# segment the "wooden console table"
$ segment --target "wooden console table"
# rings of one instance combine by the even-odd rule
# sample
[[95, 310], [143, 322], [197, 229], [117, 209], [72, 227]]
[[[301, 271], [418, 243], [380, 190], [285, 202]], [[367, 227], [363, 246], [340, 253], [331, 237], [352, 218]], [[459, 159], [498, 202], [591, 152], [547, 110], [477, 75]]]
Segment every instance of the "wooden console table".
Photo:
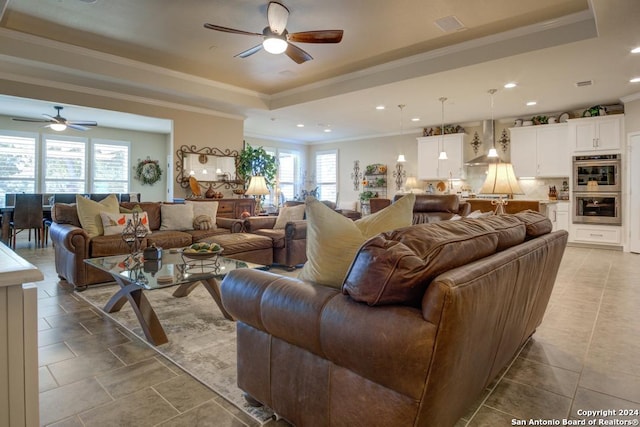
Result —
[[32, 282], [44, 280], [42, 272], [12, 251], [5, 244], [0, 244], [0, 314], [0, 350], [0, 411], [0, 426], [22, 427], [23, 426], [39, 426], [39, 390], [38, 367], [37, 325], [37, 288]]

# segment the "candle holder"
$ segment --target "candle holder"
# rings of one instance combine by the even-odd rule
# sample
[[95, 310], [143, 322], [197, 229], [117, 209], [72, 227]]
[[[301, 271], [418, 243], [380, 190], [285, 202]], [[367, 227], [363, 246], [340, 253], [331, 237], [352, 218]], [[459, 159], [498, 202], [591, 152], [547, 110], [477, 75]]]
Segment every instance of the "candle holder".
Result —
[[147, 230], [140, 220], [138, 212], [132, 212], [132, 218], [128, 219], [125, 227], [122, 232], [122, 238], [129, 248], [130, 254], [125, 261], [125, 265], [135, 262], [141, 250], [142, 242], [147, 234]]

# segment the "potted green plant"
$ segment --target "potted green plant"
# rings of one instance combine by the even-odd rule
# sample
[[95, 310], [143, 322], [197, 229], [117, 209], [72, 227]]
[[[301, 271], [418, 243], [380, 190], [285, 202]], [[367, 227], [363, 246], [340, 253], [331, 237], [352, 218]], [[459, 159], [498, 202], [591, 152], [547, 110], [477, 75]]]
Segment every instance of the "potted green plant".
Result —
[[278, 169], [278, 165], [276, 157], [271, 155], [266, 152], [263, 147], [253, 147], [248, 144], [246, 144], [243, 150], [239, 153], [237, 163], [237, 176], [247, 185], [251, 177], [259, 175], [264, 176], [266, 182], [268, 187], [273, 188]]
[[377, 193], [372, 191], [365, 191], [359, 194], [359, 196], [360, 200], [364, 203], [368, 203], [369, 201], [369, 199], [376, 197]]

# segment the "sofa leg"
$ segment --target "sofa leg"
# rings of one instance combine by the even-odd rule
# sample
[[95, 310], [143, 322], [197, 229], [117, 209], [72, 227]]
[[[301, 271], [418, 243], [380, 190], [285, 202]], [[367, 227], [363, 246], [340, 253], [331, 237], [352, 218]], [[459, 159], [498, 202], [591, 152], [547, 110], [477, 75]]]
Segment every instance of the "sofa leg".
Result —
[[264, 406], [262, 403], [257, 400], [247, 393], [246, 392], [242, 394], [245, 400], [250, 406], [255, 407], [260, 407]]

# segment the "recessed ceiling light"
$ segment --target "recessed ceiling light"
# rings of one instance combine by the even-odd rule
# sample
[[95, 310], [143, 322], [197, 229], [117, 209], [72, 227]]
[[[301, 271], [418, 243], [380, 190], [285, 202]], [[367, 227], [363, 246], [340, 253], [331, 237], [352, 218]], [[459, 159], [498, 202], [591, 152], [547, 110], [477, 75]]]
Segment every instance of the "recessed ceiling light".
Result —
[[631, 50], [631, 53], [640, 53], [640, 46], [638, 47], [637, 47]]
[[537, 102], [535, 101], [529, 101], [525, 104], [528, 106], [533, 106], [537, 105]]
[[384, 110], [385, 108], [385, 106], [383, 105], [379, 105], [375, 107], [377, 111], [378, 110]]
[[517, 85], [517, 83], [513, 82], [509, 82], [504, 85], [504, 88], [508, 89], [513, 88], [515, 88]]
[[333, 131], [329, 128], [325, 129], [324, 130], [325, 133], [329, 133]]
[[637, 77], [630, 79], [629, 83], [640, 83], [640, 77]]
[[296, 125], [298, 128], [303, 128], [304, 126], [304, 124], [302, 123], [300, 123]]
[[417, 122], [420, 121], [420, 118], [418, 117], [413, 117], [415, 118], [411, 118], [412, 123], [413, 122]]

